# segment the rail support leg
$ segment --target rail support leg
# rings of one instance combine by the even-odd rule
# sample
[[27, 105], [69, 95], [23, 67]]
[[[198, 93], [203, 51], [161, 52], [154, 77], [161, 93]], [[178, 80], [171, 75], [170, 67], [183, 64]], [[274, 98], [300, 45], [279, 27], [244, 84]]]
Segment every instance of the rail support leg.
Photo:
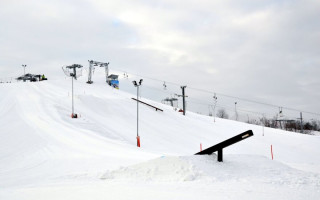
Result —
[[219, 149], [218, 152], [218, 159], [217, 157], [218, 162], [223, 162], [223, 149]]

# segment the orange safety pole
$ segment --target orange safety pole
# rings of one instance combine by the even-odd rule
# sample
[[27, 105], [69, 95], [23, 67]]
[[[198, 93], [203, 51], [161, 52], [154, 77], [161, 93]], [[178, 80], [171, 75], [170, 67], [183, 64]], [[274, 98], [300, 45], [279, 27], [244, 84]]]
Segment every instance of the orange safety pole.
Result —
[[140, 147], [140, 136], [137, 136], [137, 147]]
[[271, 146], [271, 155], [273, 161], [273, 153], [272, 144]]

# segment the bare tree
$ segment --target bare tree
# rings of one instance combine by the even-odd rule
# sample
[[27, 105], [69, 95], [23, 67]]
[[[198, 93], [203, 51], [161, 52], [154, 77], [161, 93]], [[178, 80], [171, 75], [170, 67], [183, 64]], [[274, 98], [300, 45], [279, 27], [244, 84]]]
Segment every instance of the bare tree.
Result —
[[226, 109], [221, 108], [223, 109], [219, 109], [217, 112], [217, 117], [221, 118], [228, 119], [229, 117], [226, 111], [224, 110]]
[[319, 121], [312, 119], [311, 122], [312, 127], [314, 131], [318, 131], [320, 128], [320, 121]]

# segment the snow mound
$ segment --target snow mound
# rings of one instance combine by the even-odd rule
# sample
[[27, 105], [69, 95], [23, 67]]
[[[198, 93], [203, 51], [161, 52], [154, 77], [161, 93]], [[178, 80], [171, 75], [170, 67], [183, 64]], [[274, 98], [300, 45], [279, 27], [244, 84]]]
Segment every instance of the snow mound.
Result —
[[163, 182], [190, 181], [196, 180], [201, 175], [196, 171], [193, 164], [189, 162], [188, 157], [163, 156], [159, 158], [135, 165], [127, 167], [123, 167], [117, 170], [113, 171], [108, 171], [100, 178], [103, 179], [127, 180], [148, 181], [159, 181]]
[[123, 167], [114, 171], [107, 171], [100, 179], [107, 180], [143, 181], [168, 182], [175, 182], [196, 181], [201, 180], [207, 182], [226, 182], [251, 183], [271, 185], [285, 185], [293, 187], [299, 187], [303, 185], [307, 185], [319, 188], [320, 186], [320, 175], [313, 173], [301, 171], [290, 167], [277, 161], [273, 161], [263, 156], [247, 155], [226, 155], [224, 162], [218, 162], [215, 154], [210, 155], [202, 155], [174, 157], [174, 156], [165, 157], [165, 156], [145, 162], [135, 165], [127, 167]]

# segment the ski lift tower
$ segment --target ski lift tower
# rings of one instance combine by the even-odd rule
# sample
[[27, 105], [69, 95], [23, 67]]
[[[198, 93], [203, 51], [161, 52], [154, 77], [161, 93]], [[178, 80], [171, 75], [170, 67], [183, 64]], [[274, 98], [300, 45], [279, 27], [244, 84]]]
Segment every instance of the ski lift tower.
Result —
[[71, 77], [72, 81], [72, 112], [71, 117], [73, 118], [77, 118], [77, 114], [74, 113], [74, 100], [73, 83], [73, 79], [75, 79], [76, 81], [77, 77], [78, 77], [82, 75], [82, 73], [78, 73], [77, 75], [77, 68], [79, 68], [79, 69], [83, 67], [82, 65], [77, 64], [73, 64], [73, 65], [62, 67], [62, 68], [64, 72], [67, 76]]
[[175, 101], [179, 101], [178, 100], [177, 98], [168, 98], [168, 97], [162, 100], [162, 101], [166, 102], [170, 102], [170, 104], [173, 108], [174, 106], [173, 102]]
[[105, 67], [106, 78], [106, 82], [108, 80], [109, 72], [109, 71], [108, 67], [109, 63], [105, 63], [91, 60], [88, 60], [89, 64], [89, 70], [88, 79], [87, 83], [90, 84], [94, 83], [93, 82], [92, 79], [92, 75], [94, 70], [94, 66]]

